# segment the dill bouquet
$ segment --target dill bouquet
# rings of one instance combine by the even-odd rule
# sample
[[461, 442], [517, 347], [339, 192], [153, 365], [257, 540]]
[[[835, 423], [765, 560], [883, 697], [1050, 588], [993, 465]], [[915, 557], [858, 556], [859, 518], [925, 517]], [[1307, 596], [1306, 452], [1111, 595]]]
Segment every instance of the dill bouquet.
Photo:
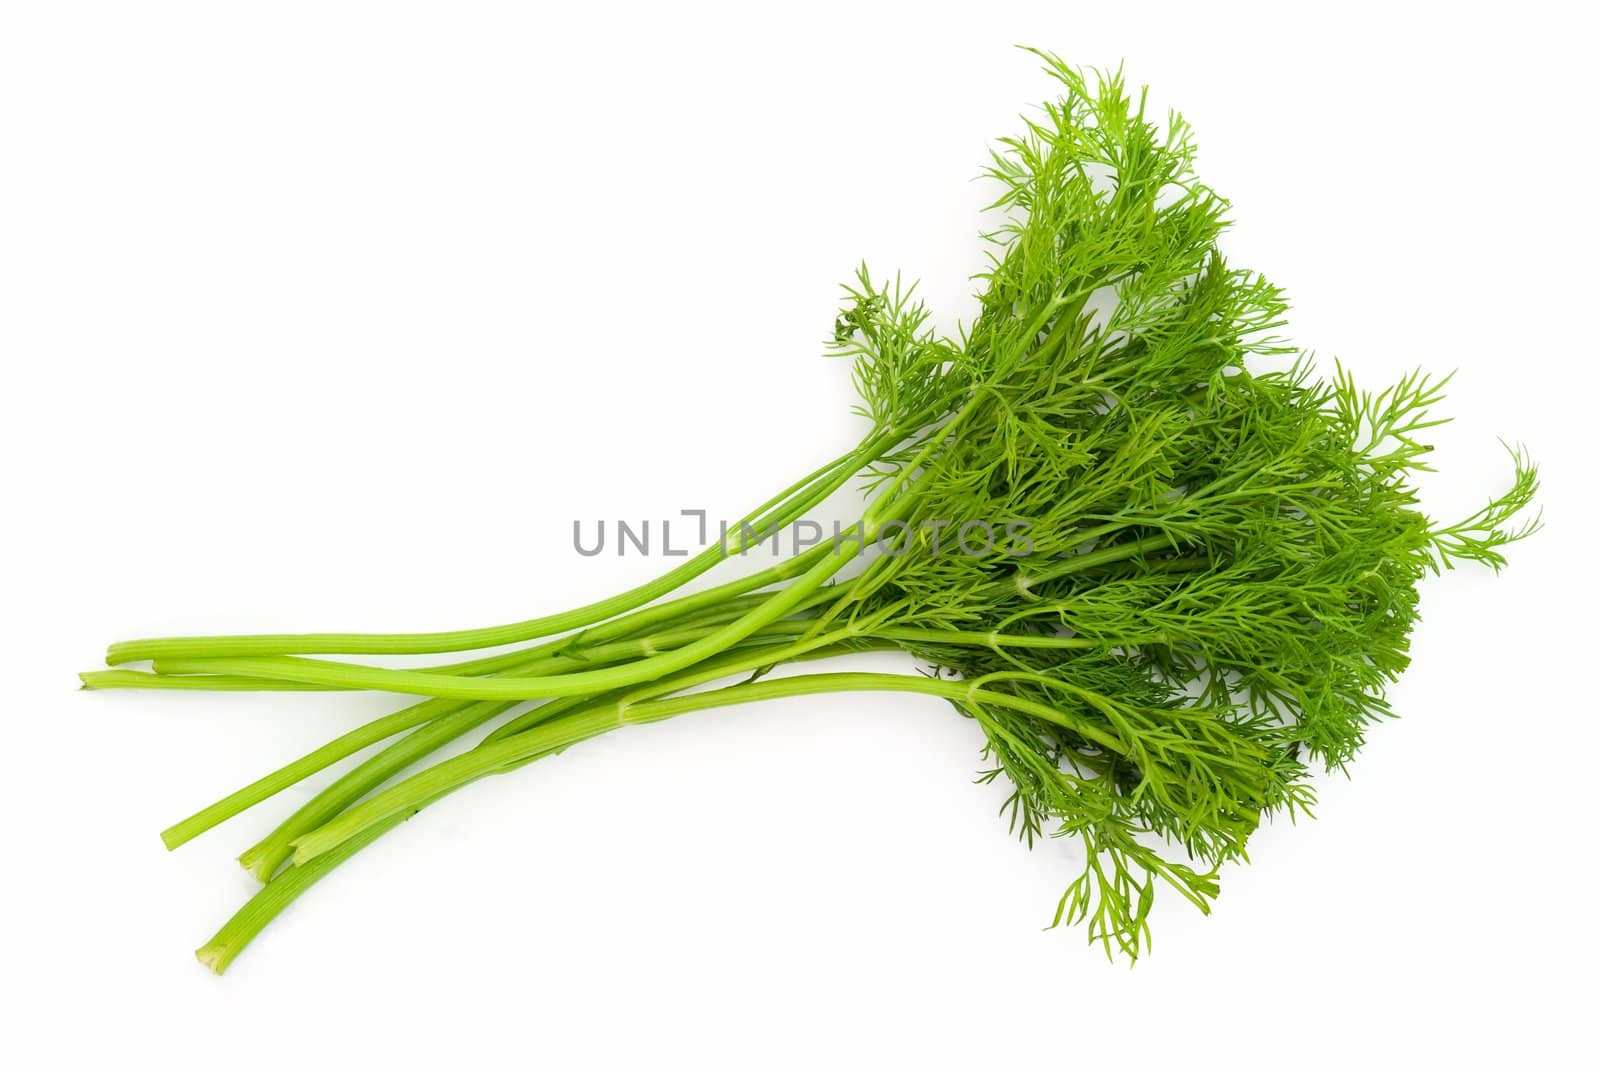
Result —
[[[515, 624], [433, 634], [325, 634], [149, 639], [112, 646], [108, 669], [83, 675], [88, 687], [375, 689], [427, 698], [365, 725], [167, 829], [172, 848], [333, 763], [387, 740], [240, 857], [265, 885], [197, 954], [219, 973], [277, 913], [319, 878], [419, 810], [479, 778], [515, 769], [622, 726], [784, 696], [870, 690], [912, 691], [945, 700], [982, 732], [988, 766], [980, 777], [1010, 783], [1003, 815], [1029, 845], [1046, 835], [1073, 837], [1084, 865], [1057, 905], [1056, 923], [1082, 923], [1107, 952], [1136, 956], [1149, 945], [1148, 916], [1159, 885], [1207, 910], [1223, 865], [1240, 859], [1263, 818], [1310, 809], [1313, 769], [1340, 767], [1360, 749], [1368, 726], [1390, 712], [1384, 689], [1406, 666], [1422, 578], [1459, 562], [1502, 565], [1501, 548], [1535, 528], [1518, 517], [1535, 493], [1536, 468], [1515, 448], [1512, 488], [1460, 522], [1438, 523], [1420, 512], [1409, 477], [1423, 466], [1442, 384], [1417, 372], [1378, 392], [1363, 391], [1341, 370], [1325, 381], [1277, 335], [1286, 311], [1281, 291], [1219, 252], [1228, 203], [1194, 176], [1191, 130], [1176, 114], [1156, 121], [1119, 74], [1086, 75], [1040, 52], [1062, 95], [995, 149], [987, 174], [1000, 191], [979, 313], [956, 338], [937, 335], [911, 290], [858, 273], [833, 329], [832, 351], [851, 360], [868, 430], [859, 444], [740, 519], [737, 534], [642, 587], [584, 607]], [[855, 536], [824, 543], [756, 574], [673, 599], [668, 596], [861, 477], [870, 487]], [[904, 650], [918, 674], [813, 671], [766, 677], [776, 667], [878, 649]], [[367, 667], [324, 656], [434, 654], [512, 647], [438, 668]], [[995, 528], [1018, 534], [1002, 551], [950, 551], [950, 541]], [[429, 753], [493, 721], [477, 746], [420, 771], [411, 768]]]

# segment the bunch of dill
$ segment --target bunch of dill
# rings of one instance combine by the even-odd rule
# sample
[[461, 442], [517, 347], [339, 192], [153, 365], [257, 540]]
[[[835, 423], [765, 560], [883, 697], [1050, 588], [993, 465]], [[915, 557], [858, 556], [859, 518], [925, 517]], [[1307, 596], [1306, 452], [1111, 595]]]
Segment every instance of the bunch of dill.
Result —
[[[436, 634], [329, 634], [153, 639], [112, 646], [110, 665], [152, 660], [152, 669], [89, 672], [89, 687], [379, 689], [429, 698], [357, 729], [168, 829], [172, 848], [298, 781], [382, 740], [403, 735], [337, 779], [240, 858], [266, 885], [198, 954], [220, 972], [273, 916], [325, 873], [421, 808], [482, 776], [509, 771], [620, 726], [782, 696], [865, 690], [904, 690], [943, 698], [979, 726], [991, 766], [981, 777], [1010, 781], [1004, 815], [1029, 845], [1047, 833], [1077, 838], [1085, 863], [1058, 903], [1056, 922], [1082, 922], [1107, 951], [1136, 956], [1149, 944], [1148, 917], [1158, 883], [1207, 909], [1222, 865], [1240, 859], [1262, 818], [1310, 809], [1312, 769], [1339, 767], [1360, 749], [1368, 726], [1390, 711], [1383, 692], [1406, 666], [1422, 578], [1461, 561], [1501, 566], [1501, 548], [1537, 525], [1515, 520], [1536, 491], [1536, 468], [1516, 449], [1512, 488], [1463, 521], [1439, 524], [1419, 512], [1410, 476], [1422, 470], [1442, 384], [1417, 373], [1378, 393], [1363, 392], [1342, 370], [1324, 381], [1275, 334], [1285, 315], [1283, 294], [1258, 275], [1230, 266], [1218, 248], [1228, 204], [1194, 176], [1191, 130], [1177, 115], [1156, 122], [1118, 74], [1085, 75], [1041, 52], [1062, 93], [994, 152], [988, 175], [1001, 189], [978, 315], [958, 338], [939, 337], [908, 290], [858, 274], [834, 328], [833, 352], [851, 360], [869, 430], [860, 444], [744, 516], [734, 543], [716, 545], [646, 586], [581, 608], [516, 624]], [[662, 599], [863, 475], [870, 489], [858, 534], [698, 594]], [[764, 677], [774, 668], [871, 649], [902, 649], [927, 667], [919, 674], [847, 672]], [[441, 668], [401, 669], [358, 665], [308, 654], [430, 654], [522, 645]], [[937, 531], [1024, 530], [1027, 551], [941, 552]], [[498, 719], [478, 746], [421, 771], [407, 770], [441, 746]]]

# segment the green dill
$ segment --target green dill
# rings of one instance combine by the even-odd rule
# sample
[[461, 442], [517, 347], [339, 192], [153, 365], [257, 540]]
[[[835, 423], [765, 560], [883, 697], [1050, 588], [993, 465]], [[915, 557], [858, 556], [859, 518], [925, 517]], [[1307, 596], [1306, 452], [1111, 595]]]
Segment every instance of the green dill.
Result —
[[[1001, 815], [1029, 846], [1053, 835], [1077, 840], [1084, 865], [1058, 901], [1055, 922], [1081, 925], [1109, 953], [1136, 957], [1150, 945], [1149, 912], [1160, 886], [1206, 910], [1226, 864], [1244, 859], [1251, 833], [1267, 818], [1310, 811], [1313, 773], [1346, 764], [1389, 708], [1385, 690], [1407, 666], [1421, 579], [1464, 562], [1501, 567], [1503, 547], [1536, 529], [1523, 516], [1536, 490], [1536, 467], [1513, 447], [1511, 488], [1465, 520], [1440, 524], [1420, 511], [1412, 476], [1424, 469], [1445, 381], [1416, 372], [1380, 392], [1363, 391], [1341, 367], [1325, 380], [1281, 336], [1287, 304], [1277, 287], [1222, 255], [1228, 203], [1195, 177], [1192, 131], [1178, 115], [1155, 117], [1119, 73], [1083, 73], [1039, 52], [1062, 94], [995, 148], [987, 174], [998, 190], [978, 313], [956, 337], [939, 336], [911, 286], [857, 273], [834, 325], [830, 351], [850, 361], [869, 431], [859, 444], [744, 517], [756, 531], [795, 520], [847, 483], [864, 481], [863, 539], [825, 546], [702, 593], [662, 600], [758, 538], [711, 548], [642, 588], [582, 608], [511, 625], [435, 634], [331, 634], [149, 639], [112, 646], [109, 665], [152, 660], [152, 669], [86, 673], [89, 687], [380, 689], [429, 698], [352, 732], [168, 829], [171, 848], [373, 743], [405, 734], [336, 780], [240, 858], [267, 886], [199, 954], [219, 972], [280, 909], [327, 871], [414, 812], [481, 777], [518, 768], [617, 727], [778, 697], [869, 690], [909, 691], [944, 700], [982, 731], [986, 780], [1009, 783]], [[836, 672], [765, 678], [774, 667], [872, 649], [900, 649], [922, 666], [920, 674]], [[927, 529], [1025, 528], [1029, 552], [939, 552]], [[541, 641], [439, 668], [388, 669], [313, 656], [464, 652]], [[499, 721], [472, 750], [410, 774], [416, 761], [479, 726]], [[896, 552], [867, 549], [888, 534]]]

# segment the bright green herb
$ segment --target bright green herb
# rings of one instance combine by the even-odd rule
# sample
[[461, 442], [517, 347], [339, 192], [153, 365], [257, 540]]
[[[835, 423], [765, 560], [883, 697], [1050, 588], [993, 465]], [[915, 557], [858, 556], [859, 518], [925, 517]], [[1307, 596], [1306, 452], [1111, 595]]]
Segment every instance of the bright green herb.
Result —
[[[861, 444], [745, 516], [756, 532], [794, 520], [863, 473], [872, 485], [859, 539], [824, 545], [756, 575], [674, 600], [661, 599], [727, 558], [719, 545], [638, 590], [554, 616], [473, 631], [402, 635], [340, 634], [154, 639], [112, 646], [109, 665], [153, 660], [153, 669], [86, 673], [89, 687], [380, 689], [430, 698], [358, 729], [168, 829], [170, 848], [377, 741], [406, 734], [339, 778], [240, 858], [267, 884], [198, 954], [220, 972], [267, 922], [314, 881], [412, 813], [478, 778], [514, 769], [620, 726], [787, 695], [899, 690], [942, 698], [978, 725], [992, 766], [982, 777], [1011, 783], [1003, 813], [1029, 845], [1045, 834], [1076, 838], [1085, 868], [1060, 899], [1056, 922], [1086, 922], [1091, 939], [1135, 957], [1149, 944], [1148, 914], [1158, 882], [1206, 909], [1223, 864], [1240, 858], [1262, 817], [1310, 808], [1312, 766], [1339, 767], [1359, 750], [1369, 725], [1389, 712], [1384, 688], [1406, 667], [1421, 578], [1460, 561], [1502, 565], [1501, 548], [1537, 525], [1515, 521], [1536, 490], [1535, 467], [1516, 449], [1512, 489], [1460, 523], [1439, 525], [1418, 512], [1409, 477], [1423, 466], [1441, 384], [1416, 373], [1373, 395], [1341, 373], [1323, 382], [1275, 336], [1286, 308], [1279, 290], [1220, 255], [1226, 202], [1194, 177], [1191, 131], [1176, 115], [1157, 123], [1117, 75], [1085, 77], [1044, 55], [1064, 94], [992, 155], [1001, 216], [976, 318], [958, 338], [937, 337], [909, 291], [858, 275], [835, 327], [834, 351], [851, 359], [870, 430]], [[763, 680], [772, 667], [869, 649], [904, 649], [931, 674], [818, 673]], [[416, 654], [473, 650], [552, 639], [443, 668], [391, 669], [307, 657], [313, 654]], [[938, 551], [931, 531], [969, 527], [1024, 531], [1029, 551]], [[428, 753], [494, 719], [500, 723], [471, 751], [406, 775]]]

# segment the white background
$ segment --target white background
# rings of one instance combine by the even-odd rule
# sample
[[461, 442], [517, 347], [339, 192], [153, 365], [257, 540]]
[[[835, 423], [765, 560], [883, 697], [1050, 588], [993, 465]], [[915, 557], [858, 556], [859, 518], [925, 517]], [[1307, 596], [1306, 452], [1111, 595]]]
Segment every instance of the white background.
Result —
[[[167, 1063], [510, 1058], [538, 1062], [1130, 1062], [1255, 1063], [1535, 1056], [1571, 1063], [1592, 1040], [1595, 703], [1592, 675], [1595, 378], [1592, 40], [1560, 4], [1517, 3], [1492, 16], [1463, 9], [1053, 3], [1044, 4], [727, 6], [8, 3], [0, 20], [0, 356], [4, 361], [5, 932], [1, 952], [12, 1063], [145, 1053]], [[635, 585], [663, 563], [575, 556], [570, 520], [740, 511], [855, 440], [846, 367], [817, 358], [843, 281], [858, 262], [920, 278], [944, 325], [970, 312], [985, 146], [1051, 88], [1018, 41], [1088, 64], [1118, 64], [1197, 125], [1203, 176], [1237, 203], [1228, 251], [1291, 291], [1295, 339], [1378, 383], [1416, 364], [1459, 370], [1426, 501], [1439, 514], [1470, 509], [1505, 482], [1497, 435], [1525, 441], [1543, 463], [1546, 528], [1499, 578], [1465, 571], [1428, 583], [1414, 666], [1350, 778], [1326, 781], [1317, 822], [1267, 829], [1208, 919], [1172, 902], [1159, 909], [1153, 957], [1111, 966], [1074, 931], [1040, 932], [1074, 863], [1068, 844], [1027, 853], [993, 816], [1001, 794], [971, 785], [980, 739], [974, 725], [927, 698], [880, 695], [745, 707], [619, 734], [451, 798], [314, 888], [219, 981], [189, 955], [250, 891], [231, 857], [319, 784], [310, 782], [169, 856], [155, 834], [170, 821], [399, 701], [365, 696], [78, 693], [73, 679], [110, 640], [148, 634], [318, 628], [431, 629], [519, 619]]]

